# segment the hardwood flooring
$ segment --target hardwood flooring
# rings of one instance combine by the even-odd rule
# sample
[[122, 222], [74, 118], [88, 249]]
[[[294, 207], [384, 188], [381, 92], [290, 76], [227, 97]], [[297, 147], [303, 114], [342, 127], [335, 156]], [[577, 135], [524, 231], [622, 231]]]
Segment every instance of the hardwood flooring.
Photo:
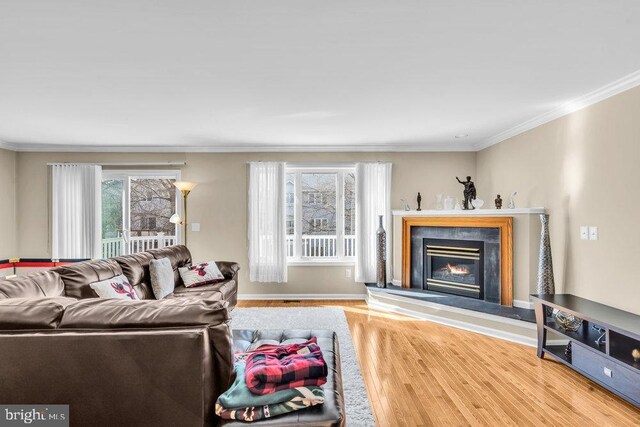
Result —
[[340, 306], [345, 311], [376, 422], [381, 426], [500, 426], [504, 425], [531, 426], [549, 425], [570, 426], [640, 426], [640, 410], [559, 363], [538, 359], [533, 348], [405, 316], [371, 309], [362, 301], [240, 301], [238, 307], [297, 306]]

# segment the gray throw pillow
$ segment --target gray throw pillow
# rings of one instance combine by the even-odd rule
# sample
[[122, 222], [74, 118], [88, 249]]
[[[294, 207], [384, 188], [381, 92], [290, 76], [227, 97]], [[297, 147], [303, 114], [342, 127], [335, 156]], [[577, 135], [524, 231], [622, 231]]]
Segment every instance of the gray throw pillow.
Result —
[[160, 259], [152, 259], [149, 266], [151, 279], [151, 283], [154, 295], [159, 300], [172, 293], [175, 289], [174, 274], [169, 258], [162, 258]]

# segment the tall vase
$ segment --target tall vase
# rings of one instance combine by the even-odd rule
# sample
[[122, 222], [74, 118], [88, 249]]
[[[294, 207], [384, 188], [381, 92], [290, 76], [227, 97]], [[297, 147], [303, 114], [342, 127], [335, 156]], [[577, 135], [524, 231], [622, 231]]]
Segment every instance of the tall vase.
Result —
[[377, 286], [381, 288], [385, 288], [387, 284], [386, 269], [386, 234], [385, 230], [383, 226], [383, 215], [379, 215], [379, 226], [376, 232], [377, 242]]
[[[549, 227], [549, 214], [540, 214], [541, 226], [541, 231], [539, 257], [537, 284], [537, 294], [555, 294], [555, 288], [550, 240]], [[551, 315], [550, 310], [547, 310], [547, 316]]]

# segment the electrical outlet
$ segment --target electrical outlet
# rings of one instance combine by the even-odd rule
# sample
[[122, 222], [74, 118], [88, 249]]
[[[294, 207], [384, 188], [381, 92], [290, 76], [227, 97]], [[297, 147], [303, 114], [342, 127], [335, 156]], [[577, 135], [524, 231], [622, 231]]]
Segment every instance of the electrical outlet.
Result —
[[199, 232], [200, 230], [200, 223], [192, 223], [191, 226], [191, 231], [194, 232]]
[[589, 240], [598, 240], [598, 227], [596, 226], [589, 226]]
[[588, 240], [589, 238], [589, 227], [587, 226], [580, 226], [580, 239], [583, 240]]
[[347, 278], [351, 278], [352, 276], [352, 270], [350, 269], [346, 269], [345, 272], [345, 277]]

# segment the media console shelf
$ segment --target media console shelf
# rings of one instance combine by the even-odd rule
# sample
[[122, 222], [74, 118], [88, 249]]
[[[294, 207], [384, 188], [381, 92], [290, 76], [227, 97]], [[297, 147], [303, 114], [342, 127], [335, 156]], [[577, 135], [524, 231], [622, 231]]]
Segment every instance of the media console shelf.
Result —
[[[640, 350], [640, 316], [569, 294], [557, 294], [555, 295], [531, 295], [535, 304], [538, 344], [537, 353], [540, 358], [549, 357], [570, 367], [595, 382], [640, 408], [640, 361], [635, 361], [632, 353], [634, 349]], [[547, 307], [571, 314], [583, 320], [582, 326], [575, 332], [565, 330], [555, 322], [555, 316], [547, 316]], [[547, 335], [549, 331], [568, 339], [568, 345], [547, 345]]]

